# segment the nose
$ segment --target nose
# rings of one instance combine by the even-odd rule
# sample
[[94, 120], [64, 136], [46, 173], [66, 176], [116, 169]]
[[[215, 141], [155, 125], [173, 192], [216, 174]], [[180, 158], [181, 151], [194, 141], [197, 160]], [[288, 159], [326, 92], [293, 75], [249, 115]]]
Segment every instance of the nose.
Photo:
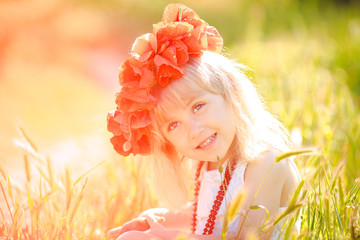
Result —
[[193, 116], [189, 119], [188, 124], [188, 134], [190, 139], [189, 140], [195, 139], [203, 132], [204, 128], [202, 123], [201, 120], [200, 120], [194, 116]]

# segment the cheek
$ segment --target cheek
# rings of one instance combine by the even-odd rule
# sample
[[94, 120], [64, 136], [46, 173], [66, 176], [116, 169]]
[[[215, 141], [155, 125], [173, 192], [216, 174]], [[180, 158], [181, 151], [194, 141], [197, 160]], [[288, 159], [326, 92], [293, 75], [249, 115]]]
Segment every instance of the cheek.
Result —
[[170, 136], [167, 139], [169, 143], [173, 145], [176, 150], [179, 150], [183, 144], [183, 140], [181, 136], [175, 134]]

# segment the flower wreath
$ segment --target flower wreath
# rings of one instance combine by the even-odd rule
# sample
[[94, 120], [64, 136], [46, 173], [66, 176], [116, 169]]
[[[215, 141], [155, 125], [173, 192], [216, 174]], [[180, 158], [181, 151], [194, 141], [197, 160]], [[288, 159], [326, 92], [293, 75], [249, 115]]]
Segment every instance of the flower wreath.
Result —
[[119, 70], [119, 83], [122, 87], [119, 93], [116, 94], [116, 101], [117, 106], [116, 110], [108, 113], [107, 118], [107, 129], [114, 135], [110, 140], [114, 148], [120, 155], [127, 156], [131, 153], [145, 155], [150, 153], [150, 141], [149, 141], [151, 121], [149, 112], [155, 107], [157, 99], [152, 95], [152, 91], [156, 88], [164, 88], [173, 80], [181, 78], [184, 74], [183, 65], [187, 63], [190, 57], [198, 57], [202, 55], [204, 51], [220, 52], [223, 45], [223, 40], [215, 27], [211, 26], [200, 18], [193, 10], [181, 4], [170, 4], [165, 8], [161, 23], [153, 24], [153, 33], [148, 33], [137, 38], [133, 44], [130, 52], [130, 56], [123, 62]]

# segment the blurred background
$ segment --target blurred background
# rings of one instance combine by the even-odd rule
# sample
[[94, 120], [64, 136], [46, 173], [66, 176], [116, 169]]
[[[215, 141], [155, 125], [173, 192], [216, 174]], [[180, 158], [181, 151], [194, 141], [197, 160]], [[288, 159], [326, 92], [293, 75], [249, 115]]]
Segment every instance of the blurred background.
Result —
[[[106, 239], [106, 231], [130, 219], [145, 209], [156, 205], [156, 197], [153, 193], [147, 159], [123, 158], [115, 153], [109, 141], [111, 134], [106, 131], [106, 114], [115, 108], [115, 94], [119, 89], [117, 77], [120, 64], [127, 56], [132, 43], [136, 37], [152, 31], [152, 24], [160, 22], [164, 7], [171, 1], [145, 0], [0, 0], [0, 171], [0, 183], [8, 188], [0, 194], [0, 209], [5, 225], [0, 224], [0, 235], [25, 233], [39, 240], [39, 228], [44, 239]], [[356, 0], [189, 0], [179, 1], [190, 7], [211, 25], [215, 26], [223, 37], [225, 45], [224, 54], [253, 69], [252, 78], [268, 107], [287, 127], [297, 148], [315, 147], [321, 155], [308, 158], [297, 157], [296, 162], [303, 177], [307, 177], [304, 193], [308, 206], [304, 211], [302, 233], [317, 237], [320, 231], [335, 234], [330, 239], [337, 239], [337, 234], [350, 235], [350, 226], [344, 234], [342, 226], [349, 226], [351, 216], [359, 211], [355, 181], [360, 175], [360, 1]], [[324, 213], [335, 213], [329, 221], [324, 222]], [[99, 163], [103, 163], [89, 174], [81, 175]], [[26, 186], [26, 191], [16, 188], [16, 182]], [[28, 140], [18, 131], [20, 126], [26, 133]], [[22, 224], [25, 216], [31, 228]], [[32, 180], [35, 175], [41, 176], [40, 182]], [[338, 213], [336, 201], [340, 201], [340, 217]], [[10, 202], [11, 211], [2, 199]], [[15, 219], [10, 223], [10, 215], [15, 214]], [[16, 215], [21, 208], [25, 215]], [[81, 200], [80, 213], [75, 216]]]
[[[23, 153], [14, 146], [13, 139], [18, 137], [17, 127], [22, 126], [39, 148], [58, 162], [85, 165], [91, 162], [107, 159], [112, 152], [108, 139], [110, 135], [106, 131], [106, 112], [115, 108], [114, 95], [118, 90], [117, 75], [118, 67], [128, 54], [129, 48], [136, 37], [152, 30], [152, 24], [161, 20], [163, 9], [171, 1], [121, 0], [98, 1], [94, 0], [1, 0], [0, 8], [0, 163], [10, 169], [17, 167]], [[211, 1], [199, 0], [195, 1], [180, 1], [191, 7], [204, 19], [219, 30], [224, 39], [226, 50], [230, 57], [252, 68], [256, 75], [254, 79], [273, 113], [277, 114], [289, 129], [300, 129], [301, 139], [305, 144], [331, 148], [335, 152], [339, 152], [344, 159], [349, 153], [359, 158], [359, 150], [349, 148], [349, 136], [359, 132], [357, 111], [359, 107], [360, 89], [360, 14], [359, 1], [343, 0], [261, 0], [257, 1], [235, 0]], [[345, 108], [344, 100], [355, 116], [344, 116]], [[333, 91], [339, 91], [338, 86], [346, 88], [336, 95]], [[318, 125], [326, 129], [319, 133]], [[328, 135], [329, 142], [325, 142], [324, 135]]]
[[[114, 96], [119, 89], [117, 80], [118, 68], [128, 53], [132, 43], [136, 37], [153, 30], [151, 25], [161, 20], [163, 9], [170, 1], [151, 0], [0, 0], [0, 164], [14, 179], [24, 179], [23, 162], [24, 152], [13, 143], [20, 137], [17, 127], [21, 126], [43, 154], [50, 157], [56, 166], [55, 170], [63, 170], [66, 165], [81, 173], [102, 161], [120, 160], [113, 150], [109, 140], [111, 136], [106, 130], [106, 115], [108, 111], [115, 109]], [[290, 131], [297, 147], [314, 146], [325, 155], [328, 163], [335, 166], [341, 163], [345, 165], [344, 181], [348, 184], [360, 175], [360, 126], [360, 2], [356, 0], [202, 0], [192, 1], [180, 1], [195, 10], [201, 18], [217, 28], [224, 39], [226, 55], [254, 69], [253, 79], [272, 113], [276, 114]]]

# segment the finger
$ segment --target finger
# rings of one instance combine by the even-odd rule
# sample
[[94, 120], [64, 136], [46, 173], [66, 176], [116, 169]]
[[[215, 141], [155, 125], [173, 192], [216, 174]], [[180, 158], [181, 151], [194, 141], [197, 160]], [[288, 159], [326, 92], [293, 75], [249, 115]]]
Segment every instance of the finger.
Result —
[[164, 223], [165, 221], [165, 217], [161, 217], [157, 216], [156, 219], [157, 222], [160, 223]]
[[111, 229], [108, 233], [108, 235], [114, 237], [120, 235], [121, 231], [123, 227], [122, 226], [115, 228]]
[[148, 215], [145, 216], [145, 217], [147, 221], [150, 226], [151, 229], [151, 225], [152, 226], [157, 222], [154, 216]]
[[160, 233], [164, 231], [164, 227], [158, 222], [157, 221], [154, 217], [148, 216], [146, 216], [146, 219], [148, 223], [150, 226], [150, 228], [148, 233], [152, 234], [156, 236], [159, 236]]
[[124, 233], [132, 230], [143, 231], [148, 230], [150, 227], [145, 217], [139, 217], [141, 218], [136, 218], [128, 222], [121, 226], [110, 230], [108, 234], [111, 236], [118, 236]]
[[146, 216], [150, 216], [154, 221], [158, 223], [162, 223], [165, 222], [165, 217], [156, 215], [157, 214], [146, 214], [148, 215], [144, 215], [144, 217]]
[[161, 217], [162, 218], [158, 217], [155, 217], [150, 215], [146, 215], [145, 217], [148, 224], [149, 224], [150, 228], [157, 227], [160, 225], [161, 226], [159, 221], [157, 220], [164, 219], [160, 221], [165, 221], [165, 218]]
[[131, 230], [132, 221], [131, 223], [131, 221], [127, 223], [125, 223], [125, 224], [121, 226], [110, 230], [108, 234], [113, 237], [118, 236], [130, 230]]

